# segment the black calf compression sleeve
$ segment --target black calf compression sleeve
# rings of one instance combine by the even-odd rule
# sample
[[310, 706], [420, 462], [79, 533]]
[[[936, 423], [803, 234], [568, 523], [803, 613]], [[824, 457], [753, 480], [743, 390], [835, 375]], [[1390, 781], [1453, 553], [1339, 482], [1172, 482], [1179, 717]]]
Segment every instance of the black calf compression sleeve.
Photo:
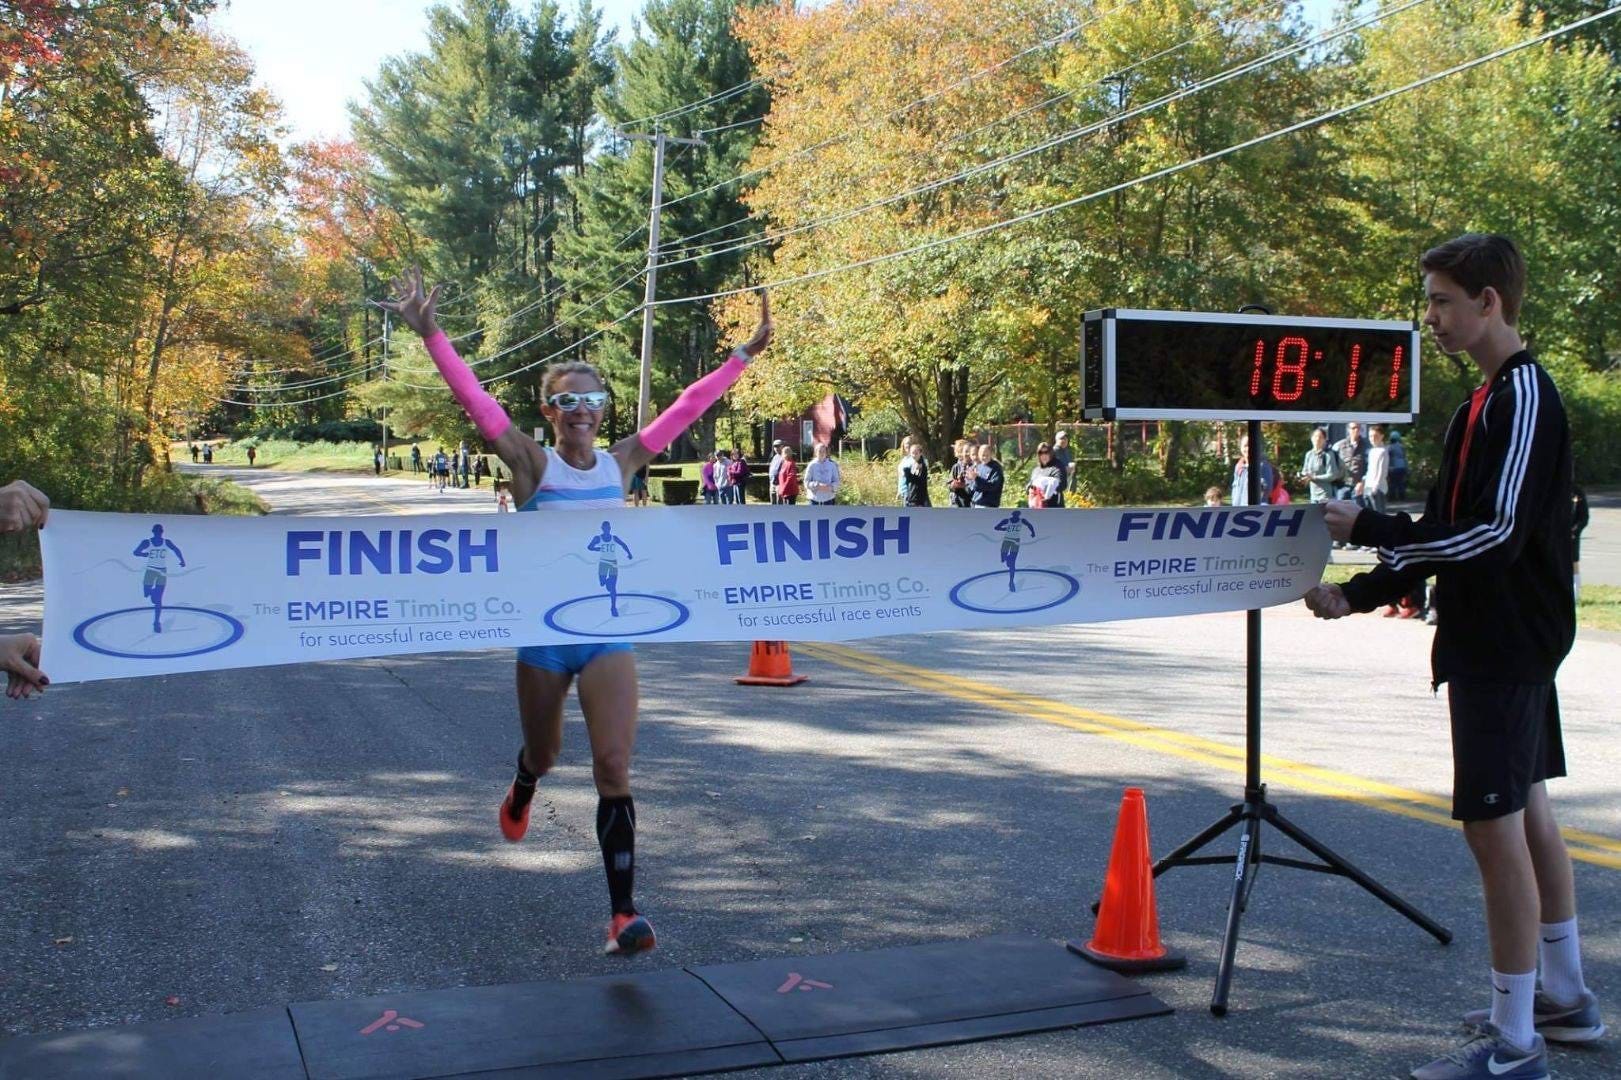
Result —
[[599, 798], [597, 817], [597, 832], [603, 855], [610, 893], [612, 909], [615, 914], [635, 912], [632, 896], [634, 880], [635, 811], [632, 796]]
[[538, 778], [525, 769], [523, 750], [521, 747], [517, 759], [517, 769], [513, 784], [513, 795], [510, 812], [512, 820], [518, 820], [523, 810], [533, 798]]

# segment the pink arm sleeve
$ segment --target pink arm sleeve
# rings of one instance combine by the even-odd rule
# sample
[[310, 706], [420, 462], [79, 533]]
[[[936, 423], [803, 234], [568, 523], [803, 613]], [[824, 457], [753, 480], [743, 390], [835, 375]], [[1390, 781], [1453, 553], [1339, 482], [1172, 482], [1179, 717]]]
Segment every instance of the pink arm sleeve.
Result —
[[741, 350], [735, 350], [722, 365], [690, 386], [660, 415], [637, 434], [644, 449], [653, 454], [661, 453], [708, 408], [715, 403], [740, 376], [747, 366], [748, 360]]
[[455, 397], [483, 436], [492, 441], [503, 435], [512, 424], [501, 405], [480, 384], [476, 376], [456, 352], [452, 344], [442, 330], [437, 330], [423, 341], [429, 355]]

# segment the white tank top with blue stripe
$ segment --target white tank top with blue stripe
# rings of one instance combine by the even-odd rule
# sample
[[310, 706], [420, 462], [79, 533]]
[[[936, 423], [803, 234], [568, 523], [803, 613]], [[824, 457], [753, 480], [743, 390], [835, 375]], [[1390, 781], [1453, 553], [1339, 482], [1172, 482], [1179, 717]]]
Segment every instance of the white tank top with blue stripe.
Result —
[[624, 507], [623, 477], [619, 464], [612, 454], [604, 450], [596, 450], [593, 466], [587, 470], [576, 469], [553, 450], [542, 447], [546, 460], [541, 484], [532, 497], [519, 507], [519, 511], [533, 511], [543, 508], [561, 510], [618, 509]]

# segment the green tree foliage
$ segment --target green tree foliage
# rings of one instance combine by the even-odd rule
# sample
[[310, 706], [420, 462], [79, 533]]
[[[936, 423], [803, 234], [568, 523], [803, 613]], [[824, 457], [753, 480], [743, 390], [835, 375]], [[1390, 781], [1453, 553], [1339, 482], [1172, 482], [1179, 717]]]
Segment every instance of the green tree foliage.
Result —
[[[573, 185], [581, 212], [578, 230], [566, 236], [562, 246], [568, 291], [562, 314], [573, 321], [576, 337], [607, 327], [583, 352], [607, 374], [616, 399], [612, 425], [621, 431], [633, 420], [639, 386], [641, 319], [626, 318], [641, 302], [644, 282], [635, 272], [644, 259], [653, 175], [652, 143], [615, 138], [613, 130], [704, 139], [704, 146], [673, 144], [666, 150], [660, 268], [657, 279], [659, 296], [691, 296], [713, 292], [736, 281], [744, 260], [741, 252], [707, 255], [709, 243], [735, 244], [757, 234], [737, 182], [770, 102], [765, 87], [751, 84], [755, 74], [745, 47], [732, 31], [736, 0], [650, 0], [643, 12], [640, 34], [616, 51], [615, 77], [597, 97], [604, 130], [604, 148]], [[654, 403], [666, 403], [717, 360], [718, 327], [705, 306], [675, 305], [656, 310], [652, 384]], [[697, 426], [696, 441], [707, 446], [713, 441], [713, 417]], [[691, 440], [677, 446], [677, 453], [691, 453]]]

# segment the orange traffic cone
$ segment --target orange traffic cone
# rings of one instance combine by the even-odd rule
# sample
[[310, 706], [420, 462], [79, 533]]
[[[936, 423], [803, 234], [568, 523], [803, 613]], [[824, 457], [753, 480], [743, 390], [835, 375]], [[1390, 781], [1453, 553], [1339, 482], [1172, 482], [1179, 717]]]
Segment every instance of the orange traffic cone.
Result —
[[736, 683], [746, 685], [792, 686], [807, 680], [809, 676], [793, 674], [791, 658], [787, 643], [782, 641], [754, 641], [752, 649], [748, 675], [735, 678]]
[[1161, 945], [1151, 865], [1146, 808], [1143, 790], [1132, 786], [1124, 792], [1101, 903], [1092, 940], [1084, 945], [1074, 941], [1067, 943], [1070, 950], [1101, 966], [1126, 973], [1177, 969], [1186, 965], [1186, 956], [1171, 953]]

